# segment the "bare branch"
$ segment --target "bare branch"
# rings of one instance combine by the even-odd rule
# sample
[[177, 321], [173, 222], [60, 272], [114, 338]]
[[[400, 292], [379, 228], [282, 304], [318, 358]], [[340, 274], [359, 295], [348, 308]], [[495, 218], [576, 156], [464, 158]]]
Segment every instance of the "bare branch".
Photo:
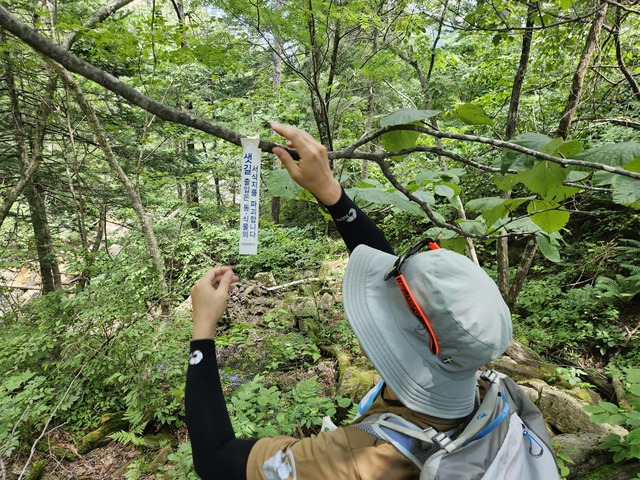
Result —
[[619, 8], [625, 11], [632, 13], [639, 14], [640, 16], [640, 10], [636, 10], [628, 7], [622, 4], [612, 0], [606, 0], [606, 2]]

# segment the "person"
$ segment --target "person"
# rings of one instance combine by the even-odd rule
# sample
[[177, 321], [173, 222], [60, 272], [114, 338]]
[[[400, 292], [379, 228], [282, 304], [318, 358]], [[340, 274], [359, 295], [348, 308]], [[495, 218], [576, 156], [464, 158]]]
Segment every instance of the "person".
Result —
[[[193, 334], [186, 386], [186, 421], [191, 441], [195, 471], [204, 479], [295, 480], [411, 479], [419, 476], [419, 469], [391, 444], [358, 427], [368, 416], [389, 412], [401, 417], [424, 429], [431, 427], [442, 432], [455, 431], [473, 412], [479, 397], [476, 370], [503, 353], [511, 342], [512, 331], [510, 313], [495, 284], [483, 270], [464, 256], [442, 248], [430, 242], [423, 242], [398, 257], [380, 230], [346, 194], [331, 172], [326, 149], [304, 130], [272, 122], [273, 130], [287, 139], [287, 145], [298, 152], [300, 159], [296, 162], [284, 148], [274, 148], [273, 153], [277, 155], [293, 179], [326, 206], [351, 253], [343, 280], [343, 302], [346, 315], [366, 355], [383, 379], [381, 387], [371, 395], [370, 406], [352, 424], [305, 438], [278, 437], [257, 439], [240, 439], [235, 437], [224, 400], [216, 361], [215, 338], [216, 326], [225, 309], [230, 285], [238, 279], [229, 266], [210, 269], [192, 288]], [[417, 253], [424, 246], [432, 249]]]

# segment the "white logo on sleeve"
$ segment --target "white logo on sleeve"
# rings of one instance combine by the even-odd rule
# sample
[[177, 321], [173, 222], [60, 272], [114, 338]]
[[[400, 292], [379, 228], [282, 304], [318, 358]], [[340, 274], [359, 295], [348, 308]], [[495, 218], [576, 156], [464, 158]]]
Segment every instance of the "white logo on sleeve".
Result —
[[203, 355], [201, 351], [199, 350], [194, 350], [191, 354], [189, 361], [190, 366], [191, 365], [195, 365], [201, 362]]
[[263, 472], [268, 480], [297, 480], [294, 456], [291, 451], [278, 451], [276, 454], [263, 463]]
[[343, 216], [337, 219], [336, 220], [336, 221], [343, 222], [343, 221], [348, 223], [354, 221], [357, 217], [357, 213], [355, 209], [351, 208], [346, 215]]

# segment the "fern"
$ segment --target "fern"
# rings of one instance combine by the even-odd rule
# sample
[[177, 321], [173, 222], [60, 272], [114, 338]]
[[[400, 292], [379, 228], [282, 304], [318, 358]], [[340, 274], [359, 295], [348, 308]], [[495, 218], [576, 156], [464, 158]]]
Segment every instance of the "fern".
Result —
[[145, 444], [144, 439], [133, 432], [121, 430], [113, 433], [108, 437], [124, 445], [132, 444], [136, 446], [144, 446]]

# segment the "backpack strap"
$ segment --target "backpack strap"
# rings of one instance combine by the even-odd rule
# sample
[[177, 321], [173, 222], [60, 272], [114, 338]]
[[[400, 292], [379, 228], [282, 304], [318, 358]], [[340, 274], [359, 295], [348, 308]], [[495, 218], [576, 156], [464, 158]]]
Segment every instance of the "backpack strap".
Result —
[[[437, 457], [454, 451], [461, 446], [484, 437], [498, 426], [508, 415], [510, 409], [507, 397], [500, 392], [500, 379], [497, 372], [490, 370], [479, 372], [478, 379], [486, 380], [491, 384], [480, 405], [469, 422], [464, 427], [458, 435], [449, 436], [444, 432], [439, 432], [432, 428], [422, 429], [410, 422], [396, 415], [388, 413], [370, 415], [361, 422], [353, 426], [375, 437], [389, 442], [421, 469], [429, 457]], [[495, 408], [501, 402], [501, 411], [496, 415]]]
[[399, 416], [389, 413], [370, 415], [361, 422], [353, 426], [376, 438], [382, 439], [390, 443], [405, 456], [415, 464], [420, 470], [428, 458], [443, 447], [439, 441], [448, 437], [442, 432], [437, 432], [433, 427], [424, 430]]

